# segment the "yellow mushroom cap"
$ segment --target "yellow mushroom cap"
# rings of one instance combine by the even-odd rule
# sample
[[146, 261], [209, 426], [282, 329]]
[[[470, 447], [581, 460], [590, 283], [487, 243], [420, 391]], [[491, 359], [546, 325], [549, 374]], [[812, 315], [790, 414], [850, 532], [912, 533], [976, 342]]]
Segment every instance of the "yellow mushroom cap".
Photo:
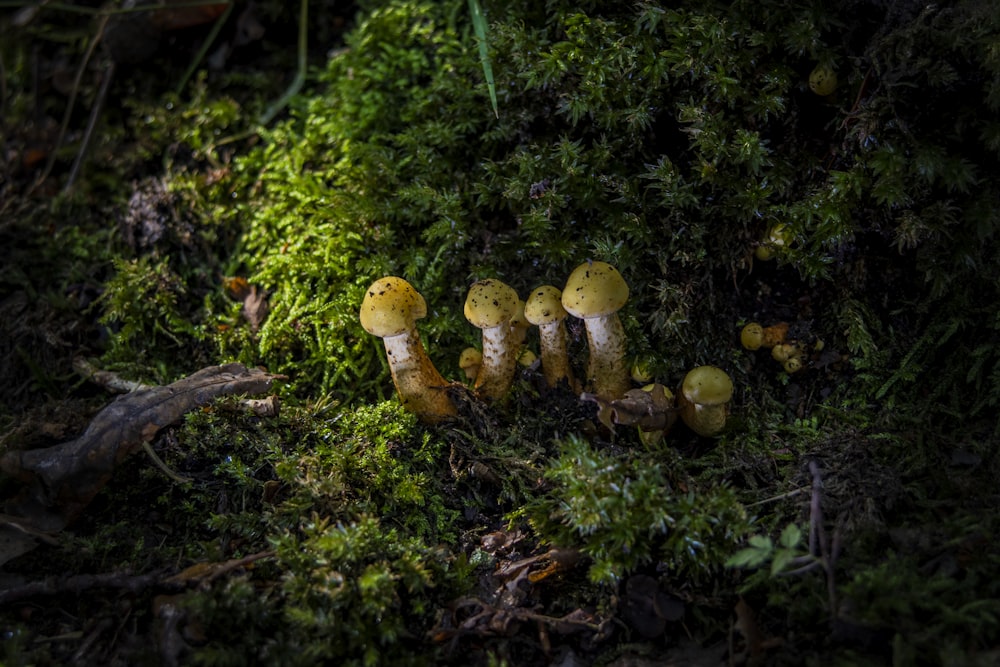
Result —
[[477, 282], [472, 285], [468, 293], [464, 308], [464, 313], [467, 320], [478, 328], [492, 328], [511, 321], [517, 311], [517, 304], [519, 299], [515, 290], [501, 281], [493, 279], [486, 279]]
[[831, 94], [836, 90], [838, 83], [838, 78], [837, 74], [830, 66], [821, 64], [815, 67], [811, 72], [808, 79], [809, 88], [816, 94], [822, 96], [826, 96]]
[[745, 326], [741, 332], [741, 343], [744, 348], [750, 350], [757, 350], [762, 346], [764, 339], [764, 334], [762, 325], [755, 322], [751, 322]]
[[562, 292], [562, 306], [573, 316], [579, 318], [589, 318], [609, 315], [619, 310], [628, 299], [629, 289], [621, 274], [610, 264], [600, 261], [588, 261], [575, 269], [570, 275]]
[[474, 379], [482, 362], [483, 356], [481, 351], [472, 347], [467, 347], [461, 352], [459, 360], [459, 366], [465, 373], [469, 379]]
[[524, 316], [531, 323], [538, 326], [555, 322], [564, 319], [568, 314], [561, 302], [561, 290], [551, 285], [544, 285], [534, 289], [526, 301], [524, 309]]
[[368, 288], [360, 310], [360, 323], [368, 333], [382, 338], [394, 336], [415, 328], [415, 321], [426, 316], [427, 312], [425, 299], [404, 279], [391, 276], [378, 279]]
[[723, 370], [713, 366], [702, 366], [689, 371], [682, 384], [682, 392], [687, 400], [697, 405], [708, 406], [721, 405], [726, 403], [731, 399], [733, 391], [733, 384], [731, 379]]

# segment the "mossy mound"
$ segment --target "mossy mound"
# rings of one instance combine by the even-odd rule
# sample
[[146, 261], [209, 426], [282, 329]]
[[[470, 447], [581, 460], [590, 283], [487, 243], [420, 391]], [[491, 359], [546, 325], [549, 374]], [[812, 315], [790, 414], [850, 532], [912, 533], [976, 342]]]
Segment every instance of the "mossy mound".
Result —
[[[499, 116], [494, 116], [466, 2], [360, 2], [347, 22], [328, 8], [311, 8], [308, 82], [276, 123], [256, 124], [294, 75], [295, 21], [267, 2], [220, 19], [223, 63], [177, 86], [211, 25], [165, 38], [170, 47], [139, 66], [119, 62], [106, 90], [126, 101], [95, 115], [89, 158], [72, 167], [73, 151], [59, 145], [57, 58], [35, 87], [30, 47], [71, 34], [61, 53], [79, 58], [89, 37], [60, 12], [4, 16], [26, 31], [1, 46], [5, 98], [3, 196], [0, 347], [5, 451], [38, 447], [72, 438], [106, 396], [71, 372], [78, 355], [128, 378], [163, 385], [208, 364], [236, 360], [286, 375], [281, 416], [263, 417], [226, 398], [163, 430], [151, 444], [163, 468], [131, 458], [71, 530], [7, 565], [5, 664], [178, 662], [186, 664], [624, 664], [655, 655], [711, 663], [988, 663], [1000, 615], [997, 562], [986, 547], [995, 531], [1000, 349], [997, 170], [1000, 166], [1000, 11], [986, 3], [777, 2], [484, 2]], [[524, 296], [538, 284], [562, 285], [572, 269], [591, 258], [618, 268], [632, 293], [622, 312], [630, 362], [673, 388], [691, 367], [710, 363], [728, 371], [736, 389], [727, 429], [714, 439], [678, 427], [661, 443], [645, 444], [631, 427], [609, 431], [571, 392], [547, 389], [537, 367], [520, 369], [509, 399], [487, 406], [458, 384], [451, 388], [460, 416], [441, 425], [423, 426], [397, 405], [382, 347], [357, 321], [364, 290], [381, 275], [401, 275], [422, 293], [430, 312], [418, 325], [430, 355], [446, 378], [460, 379], [459, 352], [480, 339], [461, 314], [466, 290], [476, 279], [500, 278]], [[793, 374], [739, 342], [749, 321], [789, 323], [788, 337], [802, 343], [804, 369]], [[98, 104], [102, 72], [92, 63], [74, 86], [85, 102]], [[578, 378], [585, 374], [586, 334], [571, 320], [568, 340]], [[65, 115], [68, 141], [80, 141], [90, 121], [81, 111]], [[251, 19], [270, 27], [253, 52], [240, 51]]]

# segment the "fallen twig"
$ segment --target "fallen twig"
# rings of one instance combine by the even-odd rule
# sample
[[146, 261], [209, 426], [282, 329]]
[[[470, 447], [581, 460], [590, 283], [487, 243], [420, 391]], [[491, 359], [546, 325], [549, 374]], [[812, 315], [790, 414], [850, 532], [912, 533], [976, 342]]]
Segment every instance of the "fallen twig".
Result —
[[[7, 451], [0, 459], [0, 470], [22, 481], [25, 485], [20, 494], [6, 502], [5, 509], [20, 526], [50, 533], [57, 532], [80, 513], [105, 485], [120, 462], [153, 438], [160, 429], [180, 419], [186, 412], [206, 404], [220, 396], [235, 394], [258, 394], [267, 391], [275, 381], [285, 377], [257, 369], [249, 369], [241, 364], [229, 364], [203, 369], [170, 385], [141, 389], [119, 397], [98, 414], [79, 438], [53, 447], [24, 451]], [[5, 560], [0, 549], [0, 565]]]

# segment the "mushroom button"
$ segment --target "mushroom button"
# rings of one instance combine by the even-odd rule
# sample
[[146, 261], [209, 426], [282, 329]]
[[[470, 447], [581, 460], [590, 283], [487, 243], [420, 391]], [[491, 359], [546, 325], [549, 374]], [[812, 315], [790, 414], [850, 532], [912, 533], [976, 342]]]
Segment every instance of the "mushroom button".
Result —
[[383, 339], [392, 377], [403, 407], [428, 423], [434, 423], [458, 414], [446, 391], [448, 383], [439, 373], [426, 353], [416, 329], [415, 321], [427, 315], [426, 301], [409, 283], [401, 278], [389, 276], [375, 281], [367, 291], [360, 310], [360, 323], [367, 332]]
[[725, 425], [728, 410], [727, 405], [732, 396], [733, 390], [732, 379], [722, 370], [713, 366], [700, 366], [688, 372], [683, 381], [679, 400], [681, 409], [680, 414], [683, 421], [696, 433], [702, 436], [712, 436], [722, 430]]

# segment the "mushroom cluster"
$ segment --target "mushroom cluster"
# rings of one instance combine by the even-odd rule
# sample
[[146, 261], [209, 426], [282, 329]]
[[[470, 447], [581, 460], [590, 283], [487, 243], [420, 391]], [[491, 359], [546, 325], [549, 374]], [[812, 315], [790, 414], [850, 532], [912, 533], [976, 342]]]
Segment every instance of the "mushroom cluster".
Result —
[[823, 348], [823, 342], [817, 339], [810, 343], [804, 340], [789, 337], [789, 323], [782, 322], [766, 327], [756, 322], [751, 322], [743, 327], [740, 336], [741, 343], [744, 348], [751, 351], [755, 351], [762, 348], [770, 349], [772, 358], [782, 366], [786, 373], [792, 374], [804, 369], [808, 359], [808, 351], [810, 347], [817, 352]]
[[[662, 437], [679, 416], [696, 434], [708, 436], [718, 433], [724, 425], [733, 383], [721, 369], [704, 366], [688, 374], [677, 396], [662, 384], [651, 383], [652, 375], [643, 364], [636, 364], [630, 374], [626, 360], [626, 336], [618, 312], [628, 300], [629, 287], [615, 267], [603, 261], [587, 261], [572, 271], [563, 289], [550, 285], [538, 286], [523, 302], [513, 288], [494, 278], [477, 281], [469, 289], [463, 309], [468, 321], [481, 330], [481, 349], [470, 347], [464, 350], [458, 362], [480, 400], [498, 402], [510, 392], [519, 359], [526, 364], [540, 364], [548, 388], [564, 386], [599, 405], [598, 419], [611, 429], [616, 424], [637, 424], [642, 441], [650, 444]], [[437, 423], [458, 415], [449, 390], [451, 384], [442, 377], [426, 354], [415, 323], [428, 314], [424, 298], [403, 278], [388, 276], [375, 281], [366, 292], [359, 314], [363, 329], [383, 339], [391, 375], [403, 407], [428, 423]], [[589, 351], [585, 381], [574, 378], [567, 347], [566, 318], [570, 316], [583, 320]], [[538, 326], [540, 361], [526, 345], [529, 327]], [[766, 335], [762, 328], [746, 332], [747, 340], [759, 335], [762, 347]], [[632, 389], [632, 380], [645, 387]]]

